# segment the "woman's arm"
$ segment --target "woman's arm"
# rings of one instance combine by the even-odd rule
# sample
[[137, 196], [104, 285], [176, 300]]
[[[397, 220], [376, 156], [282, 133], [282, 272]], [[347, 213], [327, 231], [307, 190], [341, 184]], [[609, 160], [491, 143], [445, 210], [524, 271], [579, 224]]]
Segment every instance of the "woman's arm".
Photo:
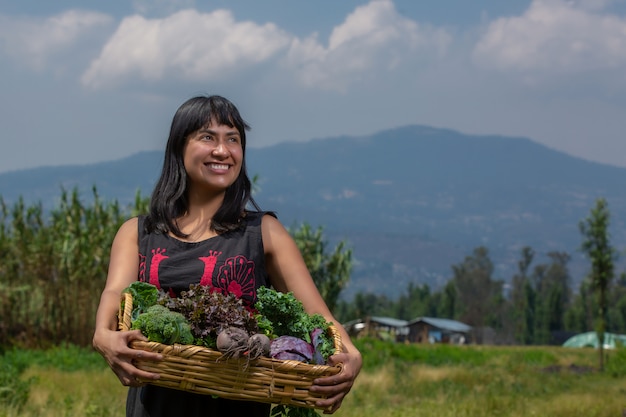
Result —
[[311, 390], [326, 395], [326, 399], [318, 401], [317, 405], [324, 408], [331, 407], [326, 413], [333, 413], [339, 408], [344, 397], [350, 390], [362, 366], [362, 358], [360, 353], [351, 341], [349, 335], [333, 316], [319, 292], [308, 270], [300, 252], [294, 240], [285, 228], [276, 218], [266, 215], [262, 221], [262, 232], [267, 268], [273, 287], [277, 290], [283, 292], [292, 292], [302, 303], [308, 314], [320, 314], [335, 325], [339, 331], [345, 348], [345, 352], [333, 355], [328, 359], [331, 365], [342, 363], [342, 371], [337, 375], [316, 379]]
[[101, 295], [99, 306], [97, 310], [93, 346], [105, 359], [123, 384], [129, 386], [135, 386], [140, 385], [136, 378], [153, 379], [158, 379], [158, 374], [149, 373], [136, 368], [130, 361], [139, 357], [145, 359], [161, 359], [161, 355], [149, 352], [139, 352], [130, 348], [129, 343], [134, 340], [148, 340], [138, 331], [117, 331], [118, 323], [117, 315], [120, 303], [121, 291], [137, 280], [139, 264], [138, 246], [137, 217], [125, 222], [118, 231], [115, 237], [111, 248], [109, 268], [105, 287]]

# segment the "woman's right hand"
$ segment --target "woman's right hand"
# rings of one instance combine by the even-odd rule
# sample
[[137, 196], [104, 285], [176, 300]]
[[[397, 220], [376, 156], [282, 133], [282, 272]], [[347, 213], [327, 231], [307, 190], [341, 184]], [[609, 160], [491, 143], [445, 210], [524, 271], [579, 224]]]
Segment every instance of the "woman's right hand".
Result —
[[163, 355], [156, 353], [133, 349], [129, 347], [131, 342], [136, 340], [141, 341], [147, 341], [147, 339], [139, 330], [125, 331], [116, 331], [108, 329], [101, 329], [94, 334], [93, 342], [93, 346], [105, 359], [122, 384], [126, 386], [140, 386], [144, 384], [141, 380], [154, 380], [159, 379], [159, 374], [144, 371], [137, 368], [132, 361], [137, 359], [159, 361], [163, 359]]

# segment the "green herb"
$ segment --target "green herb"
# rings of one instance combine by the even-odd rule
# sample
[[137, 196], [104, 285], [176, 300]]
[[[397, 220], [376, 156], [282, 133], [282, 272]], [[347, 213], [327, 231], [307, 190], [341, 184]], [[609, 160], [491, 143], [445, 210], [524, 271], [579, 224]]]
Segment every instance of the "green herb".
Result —
[[[287, 335], [297, 337], [309, 343], [314, 343], [316, 349], [321, 349], [324, 360], [334, 353], [334, 344], [327, 332], [330, 324], [321, 314], [308, 314], [305, 310], [303, 304], [291, 292], [283, 293], [268, 287], [262, 287], [257, 290], [257, 301], [254, 305], [258, 312], [256, 318], [260, 328], [274, 336], [280, 336]], [[317, 329], [322, 330], [314, 342], [311, 335]]]
[[290, 406], [282, 405], [277, 405], [272, 408], [271, 412], [270, 417], [319, 417], [319, 413], [315, 409], [303, 407]]
[[144, 312], [150, 307], [156, 304], [159, 297], [159, 291], [156, 286], [145, 282], [135, 281], [122, 291], [122, 293], [129, 293], [132, 295], [133, 303], [133, 307], [131, 315], [131, 321], [136, 320], [139, 315]]

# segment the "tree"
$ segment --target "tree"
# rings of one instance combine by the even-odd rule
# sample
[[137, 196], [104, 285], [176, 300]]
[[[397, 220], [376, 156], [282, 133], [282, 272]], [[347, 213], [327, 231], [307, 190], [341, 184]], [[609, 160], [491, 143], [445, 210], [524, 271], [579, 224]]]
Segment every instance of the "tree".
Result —
[[335, 309], [340, 293], [347, 284], [349, 280], [352, 269], [352, 250], [346, 247], [346, 242], [341, 240], [332, 253], [327, 253], [327, 243], [323, 237], [323, 227], [318, 227], [314, 232], [309, 224], [305, 223], [298, 229], [290, 231], [304, 259], [306, 265], [317, 287], [325, 301], [331, 311]]
[[512, 307], [514, 339], [518, 342], [524, 344], [531, 344], [534, 340], [535, 304], [536, 294], [534, 289], [528, 276], [528, 270], [534, 258], [534, 251], [529, 247], [524, 247], [521, 252], [521, 258], [518, 264], [518, 272], [512, 279], [511, 301]]
[[610, 238], [608, 230], [610, 219], [610, 213], [605, 199], [601, 198], [596, 201], [595, 206], [588, 217], [579, 223], [579, 228], [583, 236], [582, 249], [591, 260], [591, 270], [589, 276], [592, 288], [597, 293], [598, 307], [596, 322], [596, 329], [599, 345], [599, 367], [602, 371], [604, 367], [604, 357], [603, 348], [606, 325], [608, 304], [607, 299], [607, 291], [614, 276], [614, 261], [617, 253], [610, 243]]
[[551, 252], [547, 254], [551, 261], [549, 264], [542, 264], [535, 267], [534, 273], [532, 278], [534, 282], [536, 298], [535, 339], [535, 343], [546, 344], [553, 342], [552, 335], [556, 332], [565, 330], [565, 315], [570, 302], [570, 290], [569, 285], [570, 277], [567, 265], [571, 257], [565, 252]]
[[412, 282], [408, 284], [405, 293], [398, 298], [394, 312], [394, 317], [406, 320], [411, 320], [420, 317], [437, 315], [437, 305], [434, 298], [430, 288], [428, 284], [419, 285]]
[[489, 257], [487, 248], [482, 246], [474, 249], [472, 256], [467, 256], [463, 262], [452, 266], [454, 275], [453, 282], [458, 297], [457, 302], [462, 311], [455, 312], [459, 319], [476, 327], [490, 326], [496, 328], [501, 328], [502, 288], [502, 282], [492, 280], [493, 265]]
[[608, 328], [609, 328], [618, 333], [622, 333], [626, 332], [626, 274], [622, 273], [612, 287], [609, 296], [609, 305], [607, 313], [608, 315]]
[[440, 300], [437, 311], [439, 317], [453, 319], [457, 317], [458, 315], [457, 311], [461, 310], [459, 304], [459, 298], [454, 282], [451, 280], [446, 283], [446, 284], [442, 290], [441, 294], [435, 294], [433, 298], [439, 298]]
[[593, 298], [593, 292], [591, 289], [591, 285], [588, 279], [582, 281], [579, 287], [578, 293], [572, 301], [565, 316], [566, 324], [566, 329], [575, 332], [585, 332], [592, 328], [593, 328], [593, 318], [591, 312], [594, 310], [597, 303]]

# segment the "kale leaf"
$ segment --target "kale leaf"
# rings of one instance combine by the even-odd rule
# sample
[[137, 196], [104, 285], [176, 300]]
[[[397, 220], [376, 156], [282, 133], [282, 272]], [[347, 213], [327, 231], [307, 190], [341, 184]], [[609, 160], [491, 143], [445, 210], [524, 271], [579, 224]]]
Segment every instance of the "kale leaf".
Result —
[[136, 320], [141, 313], [146, 312], [148, 308], [156, 304], [159, 297], [159, 291], [156, 286], [145, 282], [135, 281], [122, 291], [122, 293], [129, 293], [132, 295], [133, 307], [131, 314], [131, 321]]
[[256, 317], [260, 327], [266, 334], [276, 337], [287, 335], [297, 337], [313, 345], [316, 352], [315, 363], [323, 364], [335, 351], [334, 342], [328, 331], [330, 324], [321, 314], [308, 314], [305, 310], [303, 304], [291, 292], [283, 293], [268, 287], [262, 287], [257, 290], [257, 301], [254, 305], [258, 312]]

